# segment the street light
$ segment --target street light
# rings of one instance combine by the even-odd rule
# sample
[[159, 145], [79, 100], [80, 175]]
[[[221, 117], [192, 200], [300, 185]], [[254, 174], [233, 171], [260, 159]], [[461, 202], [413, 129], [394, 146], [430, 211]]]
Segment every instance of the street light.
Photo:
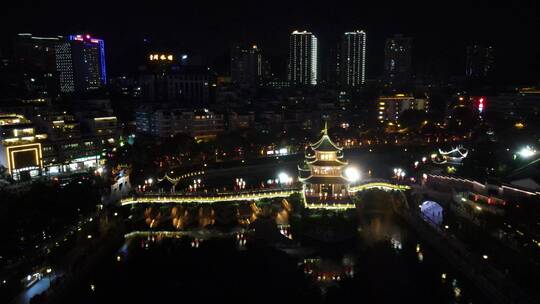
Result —
[[361, 175], [358, 169], [354, 167], [347, 167], [345, 170], [345, 177], [351, 182], [356, 182], [361, 179]]
[[536, 150], [527, 145], [528, 146], [524, 147], [516, 153], [521, 157], [525, 159], [528, 158], [529, 158], [535, 155], [537, 152]]
[[393, 170], [394, 174], [394, 178], [398, 179], [396, 180], [403, 179], [405, 176], [406, 175], [404, 170], [400, 168], [394, 168]]
[[280, 184], [287, 184], [292, 183], [292, 177], [291, 177], [286, 173], [284, 172], [282, 172], [278, 174], [278, 179]]

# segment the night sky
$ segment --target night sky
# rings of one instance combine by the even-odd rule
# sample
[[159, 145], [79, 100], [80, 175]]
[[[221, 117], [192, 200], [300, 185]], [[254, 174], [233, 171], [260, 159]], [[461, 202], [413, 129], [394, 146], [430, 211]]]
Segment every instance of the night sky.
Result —
[[[288, 35], [293, 29], [309, 30], [317, 34], [323, 58], [330, 47], [334, 47], [343, 32], [363, 28], [368, 34], [368, 78], [378, 77], [382, 68], [384, 39], [393, 34], [400, 33], [414, 38], [413, 60], [416, 72], [420, 74], [462, 75], [464, 71], [466, 45], [475, 42], [493, 45], [496, 49], [496, 65], [498, 74], [510, 82], [537, 82], [540, 66], [540, 5], [515, 1], [505, 7], [489, 7], [462, 5], [455, 1], [435, 2], [440, 5], [412, 5], [410, 1], [398, 6], [386, 1], [371, 1], [381, 6], [373, 7], [366, 1], [144, 1], [95, 0], [91, 1], [17, 1], [3, 2], [0, 14], [0, 32], [4, 38], [20, 32], [30, 32], [36, 35], [48, 35], [78, 33], [91, 33], [106, 40], [109, 74], [116, 75], [135, 69], [145, 54], [143, 39], [147, 39], [157, 46], [204, 55], [218, 71], [226, 71], [227, 51], [231, 42], [257, 43], [271, 60], [273, 69], [277, 72], [284, 71], [288, 48]], [[5, 50], [10, 39], [2, 41]]]

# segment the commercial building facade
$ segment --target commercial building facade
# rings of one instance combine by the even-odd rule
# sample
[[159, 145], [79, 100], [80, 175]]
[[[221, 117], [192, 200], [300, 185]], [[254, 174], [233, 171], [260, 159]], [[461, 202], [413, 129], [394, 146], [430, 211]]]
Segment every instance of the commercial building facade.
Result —
[[137, 132], [151, 135], [159, 137], [169, 137], [179, 133], [183, 133], [192, 136], [197, 140], [205, 140], [214, 138], [225, 130], [225, 124], [224, 115], [212, 112], [207, 109], [199, 109], [195, 110], [185, 109], [156, 109], [150, 106], [144, 106], [136, 110], [136, 128]]
[[98, 89], [107, 84], [105, 53], [104, 41], [87, 35], [70, 35], [64, 40], [59, 42], [56, 46], [56, 66], [59, 76], [60, 86], [60, 90], [65, 93], [84, 92]]
[[380, 96], [377, 101], [377, 120], [382, 123], [387, 122], [397, 122], [400, 116], [404, 111], [409, 110], [413, 110], [428, 111], [429, 105], [429, 99], [426, 97], [420, 98], [416, 98], [410, 94], [403, 94], [399, 93], [399, 94], [390, 95], [386, 96]]

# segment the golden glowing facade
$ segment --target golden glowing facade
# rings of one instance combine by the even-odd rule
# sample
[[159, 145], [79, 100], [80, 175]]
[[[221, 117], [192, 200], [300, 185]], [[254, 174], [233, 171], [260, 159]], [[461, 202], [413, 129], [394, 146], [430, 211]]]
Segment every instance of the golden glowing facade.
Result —
[[16, 114], [0, 114], [0, 164], [8, 169], [9, 174], [16, 180], [25, 179], [39, 176], [43, 167], [42, 154], [42, 146], [41, 141], [48, 137], [44, 134], [36, 134], [35, 129], [31, 122], [22, 115]]
[[342, 148], [338, 147], [330, 138], [325, 127], [321, 139], [315, 143], [310, 145], [306, 150], [306, 158], [303, 165], [299, 167], [299, 179], [303, 184], [303, 190], [306, 200], [306, 205], [337, 205], [350, 204], [348, 193], [348, 189], [350, 182], [344, 175], [344, 170], [348, 163], [344, 160]]
[[401, 114], [405, 111], [410, 109], [411, 110], [427, 111], [429, 107], [429, 100], [427, 96], [420, 98], [416, 98], [411, 94], [407, 94], [399, 93], [394, 95], [386, 96], [380, 96], [378, 100], [377, 109], [377, 120], [382, 123], [389, 122], [394, 123], [398, 121]]

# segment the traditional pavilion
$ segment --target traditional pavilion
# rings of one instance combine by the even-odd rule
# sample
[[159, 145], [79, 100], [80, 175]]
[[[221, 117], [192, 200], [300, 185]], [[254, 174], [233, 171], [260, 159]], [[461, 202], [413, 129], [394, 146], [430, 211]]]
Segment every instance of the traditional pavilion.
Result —
[[316, 142], [308, 146], [305, 153], [305, 161], [299, 168], [299, 179], [302, 183], [307, 205], [329, 204], [331, 205], [342, 204], [350, 204], [348, 190], [350, 181], [344, 176], [344, 170], [348, 163], [343, 157], [343, 153], [342, 148], [338, 147], [331, 139], [328, 134], [326, 125], [322, 133], [322, 138]]
[[437, 164], [445, 164], [458, 165], [462, 165], [462, 161], [468, 156], [468, 150], [466, 149], [462, 146], [458, 146], [458, 147], [452, 149], [448, 151], [444, 151], [441, 149], [439, 149], [439, 155], [434, 154], [432, 157], [432, 161]]

